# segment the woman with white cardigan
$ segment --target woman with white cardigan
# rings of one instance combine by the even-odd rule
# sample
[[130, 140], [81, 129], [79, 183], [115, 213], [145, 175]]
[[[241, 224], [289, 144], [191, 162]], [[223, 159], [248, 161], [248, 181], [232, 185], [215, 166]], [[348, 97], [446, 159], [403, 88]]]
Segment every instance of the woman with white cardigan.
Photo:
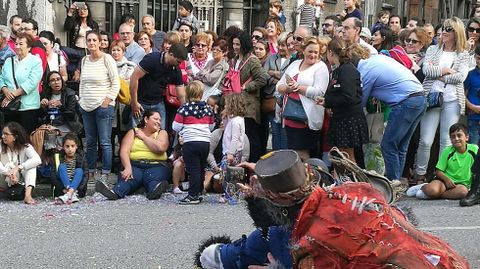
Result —
[[[321, 61], [320, 52], [324, 46], [317, 37], [310, 37], [303, 40], [302, 48], [304, 59], [293, 62], [287, 69], [276, 86], [278, 93], [283, 95], [283, 123], [286, 127], [288, 144], [288, 148], [297, 151], [302, 160], [309, 159], [309, 151], [314, 148], [319, 137], [317, 130], [321, 129], [323, 124], [324, 108], [315, 104], [314, 98], [318, 96], [323, 96], [328, 86], [329, 80], [329, 72], [325, 63]], [[300, 102], [302, 110], [306, 118], [290, 117], [290, 113], [286, 113], [291, 105]], [[295, 111], [301, 113], [302, 115], [302, 111]]]
[[[40, 156], [37, 153], [33, 147], [28, 141], [28, 137], [23, 127], [18, 122], [9, 122], [3, 127], [2, 134], [2, 140], [0, 144], [0, 189], [6, 190], [10, 199], [23, 199], [26, 204], [30, 204], [34, 203], [32, 196], [32, 191], [36, 183], [36, 168], [41, 162]], [[24, 188], [24, 194], [22, 198], [20, 194], [23, 193]], [[14, 190], [16, 190], [16, 194], [14, 195]]]
[[460, 115], [465, 113], [465, 96], [463, 82], [468, 74], [469, 62], [468, 44], [463, 23], [459, 18], [455, 17], [444, 21], [442, 28], [442, 35], [438, 45], [430, 46], [426, 53], [423, 63], [423, 72], [425, 75], [423, 86], [426, 93], [442, 92], [444, 100], [442, 106], [429, 108], [423, 116], [420, 123], [420, 140], [417, 152], [416, 168], [415, 172], [417, 181], [424, 181], [430, 157], [430, 151], [435, 135], [438, 126], [440, 125], [440, 152], [451, 144], [449, 133], [450, 126], [459, 121]]
[[102, 170], [99, 180], [105, 182], [111, 170], [112, 162], [112, 152], [111, 137], [115, 103], [120, 87], [120, 82], [116, 63], [112, 56], [101, 51], [100, 46], [100, 33], [91, 31], [86, 34], [87, 44], [90, 55], [86, 56], [82, 61], [82, 69], [80, 77], [79, 94], [79, 98], [80, 111], [82, 115], [87, 145], [86, 153], [89, 172], [88, 176], [90, 182], [93, 181], [94, 175], [96, 169], [97, 153], [97, 139], [102, 149]]

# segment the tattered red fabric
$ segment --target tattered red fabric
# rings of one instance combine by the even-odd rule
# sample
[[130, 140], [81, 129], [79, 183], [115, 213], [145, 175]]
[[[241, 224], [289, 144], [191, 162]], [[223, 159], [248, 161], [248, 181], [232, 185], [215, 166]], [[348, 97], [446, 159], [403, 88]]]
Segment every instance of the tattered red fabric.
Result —
[[455, 252], [449, 245], [433, 235], [420, 231], [407, 221], [404, 215], [397, 209], [388, 205], [385, 201], [382, 194], [367, 183], [350, 183], [327, 190], [318, 187], [305, 202], [292, 234], [293, 254], [295, 268], [348, 269], [404, 268], [409, 269], [420, 268], [455, 269], [466, 269], [470, 268], [466, 259]]

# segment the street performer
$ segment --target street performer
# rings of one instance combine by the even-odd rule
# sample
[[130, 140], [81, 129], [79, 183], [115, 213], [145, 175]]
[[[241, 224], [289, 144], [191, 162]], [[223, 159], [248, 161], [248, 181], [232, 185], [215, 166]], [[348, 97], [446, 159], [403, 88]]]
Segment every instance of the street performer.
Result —
[[[238, 185], [246, 195], [250, 215], [259, 229], [250, 235], [231, 243], [225, 238], [212, 238], [203, 244], [197, 256], [197, 266], [210, 269], [217, 268], [229, 269], [244, 268], [253, 265], [259, 268], [363, 268], [367, 269], [386, 268], [440, 268], [445, 269], [456, 268], [469, 269], [469, 265], [465, 258], [456, 253], [449, 245], [433, 235], [417, 230], [407, 219], [403, 213], [386, 202], [385, 195], [370, 184], [361, 182], [344, 183], [339, 186], [320, 187], [323, 177], [322, 173], [313, 173], [310, 166], [302, 164], [297, 154], [291, 150], [273, 151], [264, 156], [255, 164], [244, 165], [255, 171], [255, 175], [251, 177], [249, 185]], [[268, 263], [269, 267], [261, 267]]]

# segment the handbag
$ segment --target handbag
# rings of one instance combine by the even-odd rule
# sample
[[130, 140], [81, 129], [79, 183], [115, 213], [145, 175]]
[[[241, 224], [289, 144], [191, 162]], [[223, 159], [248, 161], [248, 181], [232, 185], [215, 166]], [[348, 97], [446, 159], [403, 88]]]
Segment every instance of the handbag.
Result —
[[427, 109], [433, 108], [440, 107], [443, 105], [444, 100], [443, 96], [443, 92], [430, 92], [427, 96]]
[[128, 82], [124, 79], [120, 78], [120, 90], [117, 98], [119, 102], [126, 105], [130, 105], [131, 98], [130, 93], [129, 86]]
[[381, 142], [385, 128], [384, 121], [384, 115], [382, 111], [381, 110], [381, 104], [377, 103], [377, 107], [376, 112], [372, 113], [367, 113], [366, 116], [367, 126], [368, 124], [369, 139], [370, 143], [376, 144]]
[[167, 104], [175, 108], [179, 108], [181, 104], [180, 100], [178, 98], [176, 88], [177, 86], [173, 84], [167, 84], [165, 94], [165, 100]]
[[242, 92], [242, 88], [252, 80], [252, 77], [248, 78], [242, 85], [241, 83], [241, 79], [240, 75], [241, 71], [243, 68], [248, 62], [253, 55], [250, 55], [247, 59], [238, 70], [235, 70], [234, 64], [232, 58], [232, 63], [222, 83], [223, 90], [223, 94], [226, 95], [233, 93], [240, 93]]
[[[6, 107], [0, 107], [0, 111], [7, 112], [14, 112], [19, 110], [21, 103], [21, 96], [17, 96], [12, 100], [10, 101]], [[13, 56], [12, 58], [11, 56], [11, 61], [13, 77], [16, 89], [20, 88], [19, 87], [17, 81], [15, 77], [14, 60]], [[5, 96], [2, 91], [1, 93], [0, 91], [0, 102], [3, 102]]]
[[291, 98], [289, 98], [289, 95], [284, 95], [283, 102], [283, 109], [282, 114], [284, 119], [286, 119], [301, 122], [307, 122], [308, 120], [305, 110], [300, 99], [298, 100]]
[[271, 113], [275, 111], [276, 103], [276, 98], [272, 96], [273, 97], [266, 97], [261, 99], [261, 111], [265, 113]]

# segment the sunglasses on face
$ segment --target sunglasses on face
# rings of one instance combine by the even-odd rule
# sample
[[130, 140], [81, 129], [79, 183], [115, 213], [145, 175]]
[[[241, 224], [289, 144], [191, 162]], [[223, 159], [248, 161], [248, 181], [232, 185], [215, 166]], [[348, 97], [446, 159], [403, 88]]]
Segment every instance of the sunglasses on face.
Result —
[[442, 27], [442, 31], [448, 33], [454, 32], [455, 31], [453, 27], [449, 26], [445, 27]]
[[252, 39], [254, 39], [258, 40], [262, 39], [262, 37], [258, 35], [252, 35]]
[[293, 39], [297, 41], [297, 42], [301, 42], [305, 39], [303, 37], [297, 36], [293, 36]]
[[207, 45], [205, 44], [197, 43], [196, 46], [200, 48], [207, 47]]
[[477, 28], [469, 27], [467, 28], [468, 32], [475, 33], [479, 34], [480, 32], [480, 28]]
[[418, 40], [407, 38], [405, 41], [406, 44], [413, 44], [415, 45], [421, 41]]

